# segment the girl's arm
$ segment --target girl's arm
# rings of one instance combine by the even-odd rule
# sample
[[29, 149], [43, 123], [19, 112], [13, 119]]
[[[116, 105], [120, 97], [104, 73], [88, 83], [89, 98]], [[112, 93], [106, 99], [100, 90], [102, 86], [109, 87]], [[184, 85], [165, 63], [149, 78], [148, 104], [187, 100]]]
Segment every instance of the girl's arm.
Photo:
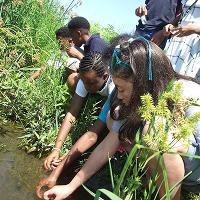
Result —
[[200, 35], [200, 27], [199, 25], [191, 24], [192, 25], [179, 26], [173, 29], [173, 32], [174, 30], [175, 34], [173, 34], [173, 36], [180, 37], [188, 36], [192, 34], [196, 34], [195, 33]]
[[118, 139], [118, 134], [113, 132], [109, 132], [109, 133], [106, 137], [97, 147], [90, 156], [86, 163], [85, 164], [82, 168], [72, 180], [68, 185], [56, 186], [44, 193], [44, 199], [47, 200], [51, 199], [51, 197], [56, 197], [57, 200], [61, 200], [66, 198], [85, 182], [94, 174], [108, 161], [108, 157], [109, 157], [113, 156], [117, 149], [120, 144], [119, 137]]
[[98, 136], [99, 135], [105, 130], [106, 124], [100, 120], [97, 120], [94, 124], [90, 129], [89, 131], [88, 131], [78, 139], [78, 141], [73, 145], [71, 149], [67, 154], [63, 156], [62, 160], [57, 167], [53, 170], [49, 176], [41, 179], [36, 188], [36, 193], [39, 198], [42, 198], [43, 194], [42, 188], [47, 185], [50, 189], [51, 188], [56, 185], [57, 180], [63, 170], [65, 169], [76, 159], [83, 153], [96, 143]]

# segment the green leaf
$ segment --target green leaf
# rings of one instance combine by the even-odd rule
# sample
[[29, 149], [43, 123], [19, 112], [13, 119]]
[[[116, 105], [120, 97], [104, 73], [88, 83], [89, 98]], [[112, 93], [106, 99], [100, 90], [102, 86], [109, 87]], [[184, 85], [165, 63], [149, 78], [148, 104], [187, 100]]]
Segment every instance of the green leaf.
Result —
[[101, 193], [103, 193], [104, 194], [112, 200], [123, 200], [115, 194], [110, 191], [109, 191], [105, 189], [100, 189], [98, 190], [97, 190], [94, 200], [98, 200], [100, 197]]
[[162, 171], [164, 179], [164, 182], [166, 194], [166, 199], [168, 200], [172, 199], [170, 197], [170, 191], [169, 193], [170, 190], [169, 189], [168, 178], [166, 169], [163, 156], [161, 156], [161, 163]]

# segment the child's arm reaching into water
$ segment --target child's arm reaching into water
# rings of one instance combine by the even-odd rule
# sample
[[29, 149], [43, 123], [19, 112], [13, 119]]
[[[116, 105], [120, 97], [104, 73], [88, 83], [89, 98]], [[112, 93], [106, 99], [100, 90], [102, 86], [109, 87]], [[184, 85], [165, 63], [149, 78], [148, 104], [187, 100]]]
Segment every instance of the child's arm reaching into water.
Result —
[[70, 151], [65, 155], [64, 155], [62, 160], [59, 164], [52, 172], [48, 177], [41, 179], [37, 186], [36, 191], [38, 197], [42, 198], [43, 194], [42, 193], [42, 187], [47, 186], [48, 188], [52, 188], [55, 184], [56, 186], [56, 182], [62, 171], [65, 169], [77, 158], [88, 149], [96, 143], [98, 136], [101, 133], [105, 130], [106, 126], [106, 124], [100, 120], [97, 120], [94, 124], [89, 130], [88, 132], [87, 132], [79, 138], [79, 139], [72, 147]]
[[109, 133], [105, 139], [100, 143], [90, 156], [86, 163], [69, 184], [65, 185], [55, 186], [51, 189], [44, 193], [44, 198], [45, 200], [49, 200], [53, 197], [57, 200], [61, 200], [66, 198], [70, 195], [79, 187], [85, 182], [103, 166], [108, 160], [108, 155], [109, 157], [113, 156], [117, 149], [120, 144], [120, 142], [117, 134], [113, 132], [109, 132]]

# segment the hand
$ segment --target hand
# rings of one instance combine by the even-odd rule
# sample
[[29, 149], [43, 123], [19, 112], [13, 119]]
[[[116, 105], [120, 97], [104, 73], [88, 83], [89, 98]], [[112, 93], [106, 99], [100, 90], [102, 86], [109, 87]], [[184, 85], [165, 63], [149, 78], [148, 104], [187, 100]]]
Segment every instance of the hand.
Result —
[[51, 165], [50, 165], [52, 170], [54, 170], [61, 162], [65, 157], [65, 154], [58, 159], [54, 159], [51, 163]]
[[178, 37], [182, 37], [190, 35], [194, 33], [195, 33], [195, 26], [193, 25], [188, 25], [184, 26], [179, 26], [175, 28], [174, 27], [172, 31], [174, 32], [176, 32], [172, 35]]
[[64, 50], [68, 49], [71, 45], [71, 43], [69, 39], [61, 38], [60, 37], [58, 41], [60, 45], [60, 50], [66, 51]]
[[73, 46], [72, 46], [68, 48], [67, 49], [66, 51], [69, 56], [72, 57], [80, 59], [83, 57], [82, 53], [79, 52], [81, 51], [79, 51]]
[[46, 187], [51, 188], [56, 185], [56, 178], [52, 177], [51, 178], [51, 174], [49, 177], [41, 179], [39, 183], [36, 187], [36, 193], [38, 197], [42, 199], [43, 198], [44, 190], [43, 192], [42, 188], [45, 189], [42, 187], [48, 186]]
[[52, 200], [50, 199], [59, 200], [63, 200], [73, 193], [74, 190], [69, 186], [69, 184], [67, 185], [63, 185], [55, 186], [51, 189], [45, 192], [43, 197], [44, 199], [45, 200]]
[[168, 36], [171, 34], [173, 34], [173, 32], [174, 26], [171, 24], [167, 24], [167, 25], [163, 27], [163, 35]]
[[153, 42], [157, 45], [159, 46], [163, 41], [164, 40], [166, 36], [163, 34], [163, 30], [159, 30], [161, 31], [156, 32], [153, 36], [151, 40]]
[[50, 170], [50, 171], [54, 169], [53, 165], [54, 166], [58, 166], [56, 165], [54, 165], [58, 163], [59, 165], [59, 163], [61, 160], [59, 158], [59, 151], [55, 150], [53, 150], [49, 156], [45, 159], [44, 163], [44, 167], [46, 170]]
[[140, 5], [135, 11], [135, 15], [140, 17], [144, 15], [147, 15], [147, 12], [146, 5]]

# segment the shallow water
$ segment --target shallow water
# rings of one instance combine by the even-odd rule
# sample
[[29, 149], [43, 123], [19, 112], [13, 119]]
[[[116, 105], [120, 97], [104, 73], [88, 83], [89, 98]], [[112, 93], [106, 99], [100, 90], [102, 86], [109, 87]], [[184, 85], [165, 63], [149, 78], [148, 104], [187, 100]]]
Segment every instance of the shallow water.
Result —
[[24, 151], [22, 151], [17, 148], [18, 140], [18, 136], [20, 136], [22, 131], [19, 127], [13, 126], [7, 124], [6, 126], [1, 126], [0, 129], [0, 187], [0, 199], [5, 200], [37, 200], [38, 198], [34, 195], [35, 186], [39, 179], [42, 177], [43, 171], [40, 160], [31, 155], [27, 155]]
[[[10, 124], [3, 125], [5, 126], [0, 125], [0, 200], [38, 200], [35, 194], [35, 187], [42, 176], [43, 178], [44, 171], [42, 167], [42, 160], [37, 159], [32, 155], [27, 154], [23, 151], [17, 148], [18, 141], [19, 143], [18, 137], [21, 135], [22, 131], [20, 128]], [[72, 200], [85, 200], [90, 199], [83, 191], [81, 195], [80, 192], [77, 197], [69, 198]]]

